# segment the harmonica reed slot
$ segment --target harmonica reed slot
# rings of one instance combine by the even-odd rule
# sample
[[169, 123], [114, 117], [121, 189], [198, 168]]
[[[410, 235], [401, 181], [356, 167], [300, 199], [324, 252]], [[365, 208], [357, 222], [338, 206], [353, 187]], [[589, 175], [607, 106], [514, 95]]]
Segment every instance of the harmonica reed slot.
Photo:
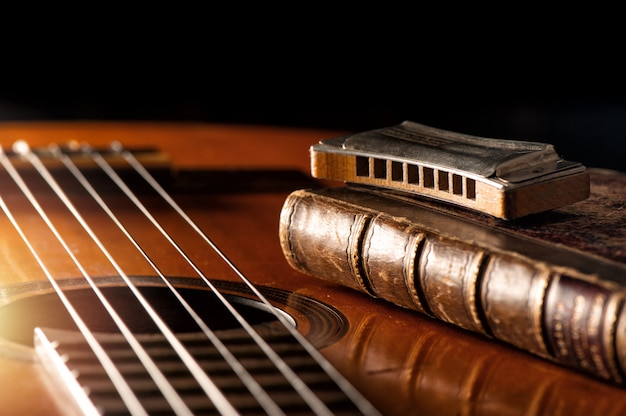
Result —
[[418, 184], [419, 182], [419, 169], [417, 165], [409, 164], [406, 165], [407, 173], [407, 182], [410, 184]]
[[387, 175], [387, 161], [382, 159], [374, 158], [373, 160], [374, 170], [373, 168], [374, 173], [374, 177], [380, 179], [386, 179]]
[[465, 178], [466, 198], [474, 200], [475, 198], [476, 200], [476, 184], [474, 179], [469, 178]]
[[395, 161], [391, 161], [391, 177], [392, 181], [401, 182], [405, 181], [404, 180], [403, 169], [403, 163]]
[[369, 158], [361, 156], [356, 156], [356, 175], [360, 177], [369, 177], [370, 175], [369, 162]]
[[422, 178], [423, 176], [423, 187], [428, 188], [434, 188], [434, 170], [431, 168], [423, 167]]
[[452, 177], [452, 190], [453, 194], [458, 195], [462, 195], [463, 193], [463, 189], [462, 185], [463, 181], [463, 177], [457, 174], [453, 174]]
[[438, 178], [438, 189], [442, 191], [448, 191], [449, 189], [449, 176], [447, 171], [445, 171], [439, 170], [437, 174]]

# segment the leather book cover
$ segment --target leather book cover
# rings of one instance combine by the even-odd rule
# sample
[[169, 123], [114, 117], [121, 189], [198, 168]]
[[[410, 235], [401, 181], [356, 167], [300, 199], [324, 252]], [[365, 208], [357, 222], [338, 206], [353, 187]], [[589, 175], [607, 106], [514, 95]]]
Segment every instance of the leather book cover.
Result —
[[511, 221], [505, 221], [454, 206], [375, 188], [349, 186], [296, 191], [288, 197], [281, 212], [280, 233], [282, 248], [288, 262], [301, 272], [345, 285], [460, 327], [510, 344], [561, 364], [622, 385], [626, 368], [626, 313], [623, 308], [626, 295], [626, 174], [591, 169], [591, 196], [586, 200], [554, 210]]

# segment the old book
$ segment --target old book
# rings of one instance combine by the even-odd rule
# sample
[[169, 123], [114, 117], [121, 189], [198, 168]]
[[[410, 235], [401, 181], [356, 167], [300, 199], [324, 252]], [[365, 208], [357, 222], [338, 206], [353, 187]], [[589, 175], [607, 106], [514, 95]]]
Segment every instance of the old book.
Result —
[[306, 274], [336, 282], [471, 331], [502, 341], [550, 360], [624, 386], [626, 366], [626, 204], [626, 175], [590, 169], [591, 196], [587, 199], [559, 209], [526, 217], [516, 221], [505, 221], [461, 208], [373, 188], [354, 186], [295, 191], [286, 199], [281, 214], [279, 235], [284, 255], [292, 267]]

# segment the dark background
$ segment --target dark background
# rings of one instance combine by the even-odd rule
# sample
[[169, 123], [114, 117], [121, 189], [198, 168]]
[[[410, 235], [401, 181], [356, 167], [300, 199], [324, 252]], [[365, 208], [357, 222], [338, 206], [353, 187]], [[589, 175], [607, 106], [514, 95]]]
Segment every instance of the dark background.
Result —
[[[46, 33], [36, 39], [36, 44], [18, 48], [26, 59], [3, 55], [4, 63], [0, 67], [0, 121], [89, 120], [186, 121], [275, 125], [359, 131], [391, 125], [407, 119], [447, 130], [488, 137], [552, 142], [562, 157], [592, 166], [626, 171], [626, 70], [620, 53], [601, 35], [591, 39], [588, 30], [572, 20], [572, 28], [556, 30], [551, 19], [547, 28], [557, 36], [530, 38], [535, 22], [525, 20], [509, 32], [519, 36], [503, 38], [502, 29], [512, 24], [510, 19], [498, 19], [497, 25], [476, 36], [478, 24], [469, 18], [454, 36], [448, 36], [453, 23], [434, 19], [435, 26], [422, 28], [413, 17], [403, 26], [395, 21], [403, 11], [397, 10], [385, 19], [378, 16], [367, 24], [355, 18], [332, 23], [313, 20], [304, 29], [297, 27], [304, 22], [291, 16], [286, 27], [275, 28], [258, 18], [255, 32], [245, 25], [209, 31], [211, 25], [203, 21], [187, 32], [188, 20], [180, 21], [183, 29], [170, 27], [155, 19], [153, 27], [112, 43], [109, 38], [119, 27], [99, 27], [103, 36], [77, 45], [82, 33], [76, 30], [68, 35], [73, 47], [65, 49], [68, 40], [47, 41]], [[609, 37], [616, 41], [622, 38], [620, 32]], [[341, 34], [331, 32], [342, 25]]]
[[[184, 121], [277, 125], [358, 131], [387, 126], [409, 120], [449, 130], [487, 137], [542, 141], [555, 144], [557, 151], [567, 159], [582, 162], [588, 166], [603, 167], [626, 171], [626, 98], [618, 94], [533, 95], [517, 89], [487, 90], [425, 91], [406, 89], [406, 93], [399, 94], [397, 85], [387, 94], [382, 88], [375, 91], [364, 82], [362, 88], [369, 93], [321, 91], [294, 83], [288, 86], [258, 89], [242, 87], [246, 92], [242, 95], [237, 88], [227, 91], [208, 88], [200, 83], [195, 87], [143, 92], [135, 94], [116, 89], [80, 89], [76, 87], [25, 93], [14, 91], [0, 95], [0, 121], [62, 120], [119, 120]], [[229, 93], [237, 95], [238, 102]]]

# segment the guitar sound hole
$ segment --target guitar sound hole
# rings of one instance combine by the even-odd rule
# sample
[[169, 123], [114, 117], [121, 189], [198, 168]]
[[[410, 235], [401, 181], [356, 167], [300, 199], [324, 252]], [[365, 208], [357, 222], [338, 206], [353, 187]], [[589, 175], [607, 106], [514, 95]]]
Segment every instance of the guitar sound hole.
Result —
[[[0, 308], [0, 338], [27, 346], [33, 346], [33, 328], [40, 327], [73, 330], [77, 328], [56, 293], [45, 293], [19, 299]], [[140, 288], [141, 293], [173, 332], [178, 333], [200, 332], [199, 327], [170, 290], [165, 287], [144, 286]], [[217, 331], [238, 328], [241, 326], [212, 291], [193, 288], [179, 288], [179, 292], [193, 309], [212, 330]], [[124, 287], [106, 287], [101, 289], [103, 293], [131, 330], [138, 334], [160, 333], [158, 329], [151, 318], [130, 290]], [[72, 289], [64, 292], [90, 329], [94, 332], [112, 333], [119, 332], [117, 326], [95, 294], [89, 289]], [[228, 300], [248, 323], [255, 325], [275, 321], [276, 317], [261, 304], [240, 296], [228, 295]]]

